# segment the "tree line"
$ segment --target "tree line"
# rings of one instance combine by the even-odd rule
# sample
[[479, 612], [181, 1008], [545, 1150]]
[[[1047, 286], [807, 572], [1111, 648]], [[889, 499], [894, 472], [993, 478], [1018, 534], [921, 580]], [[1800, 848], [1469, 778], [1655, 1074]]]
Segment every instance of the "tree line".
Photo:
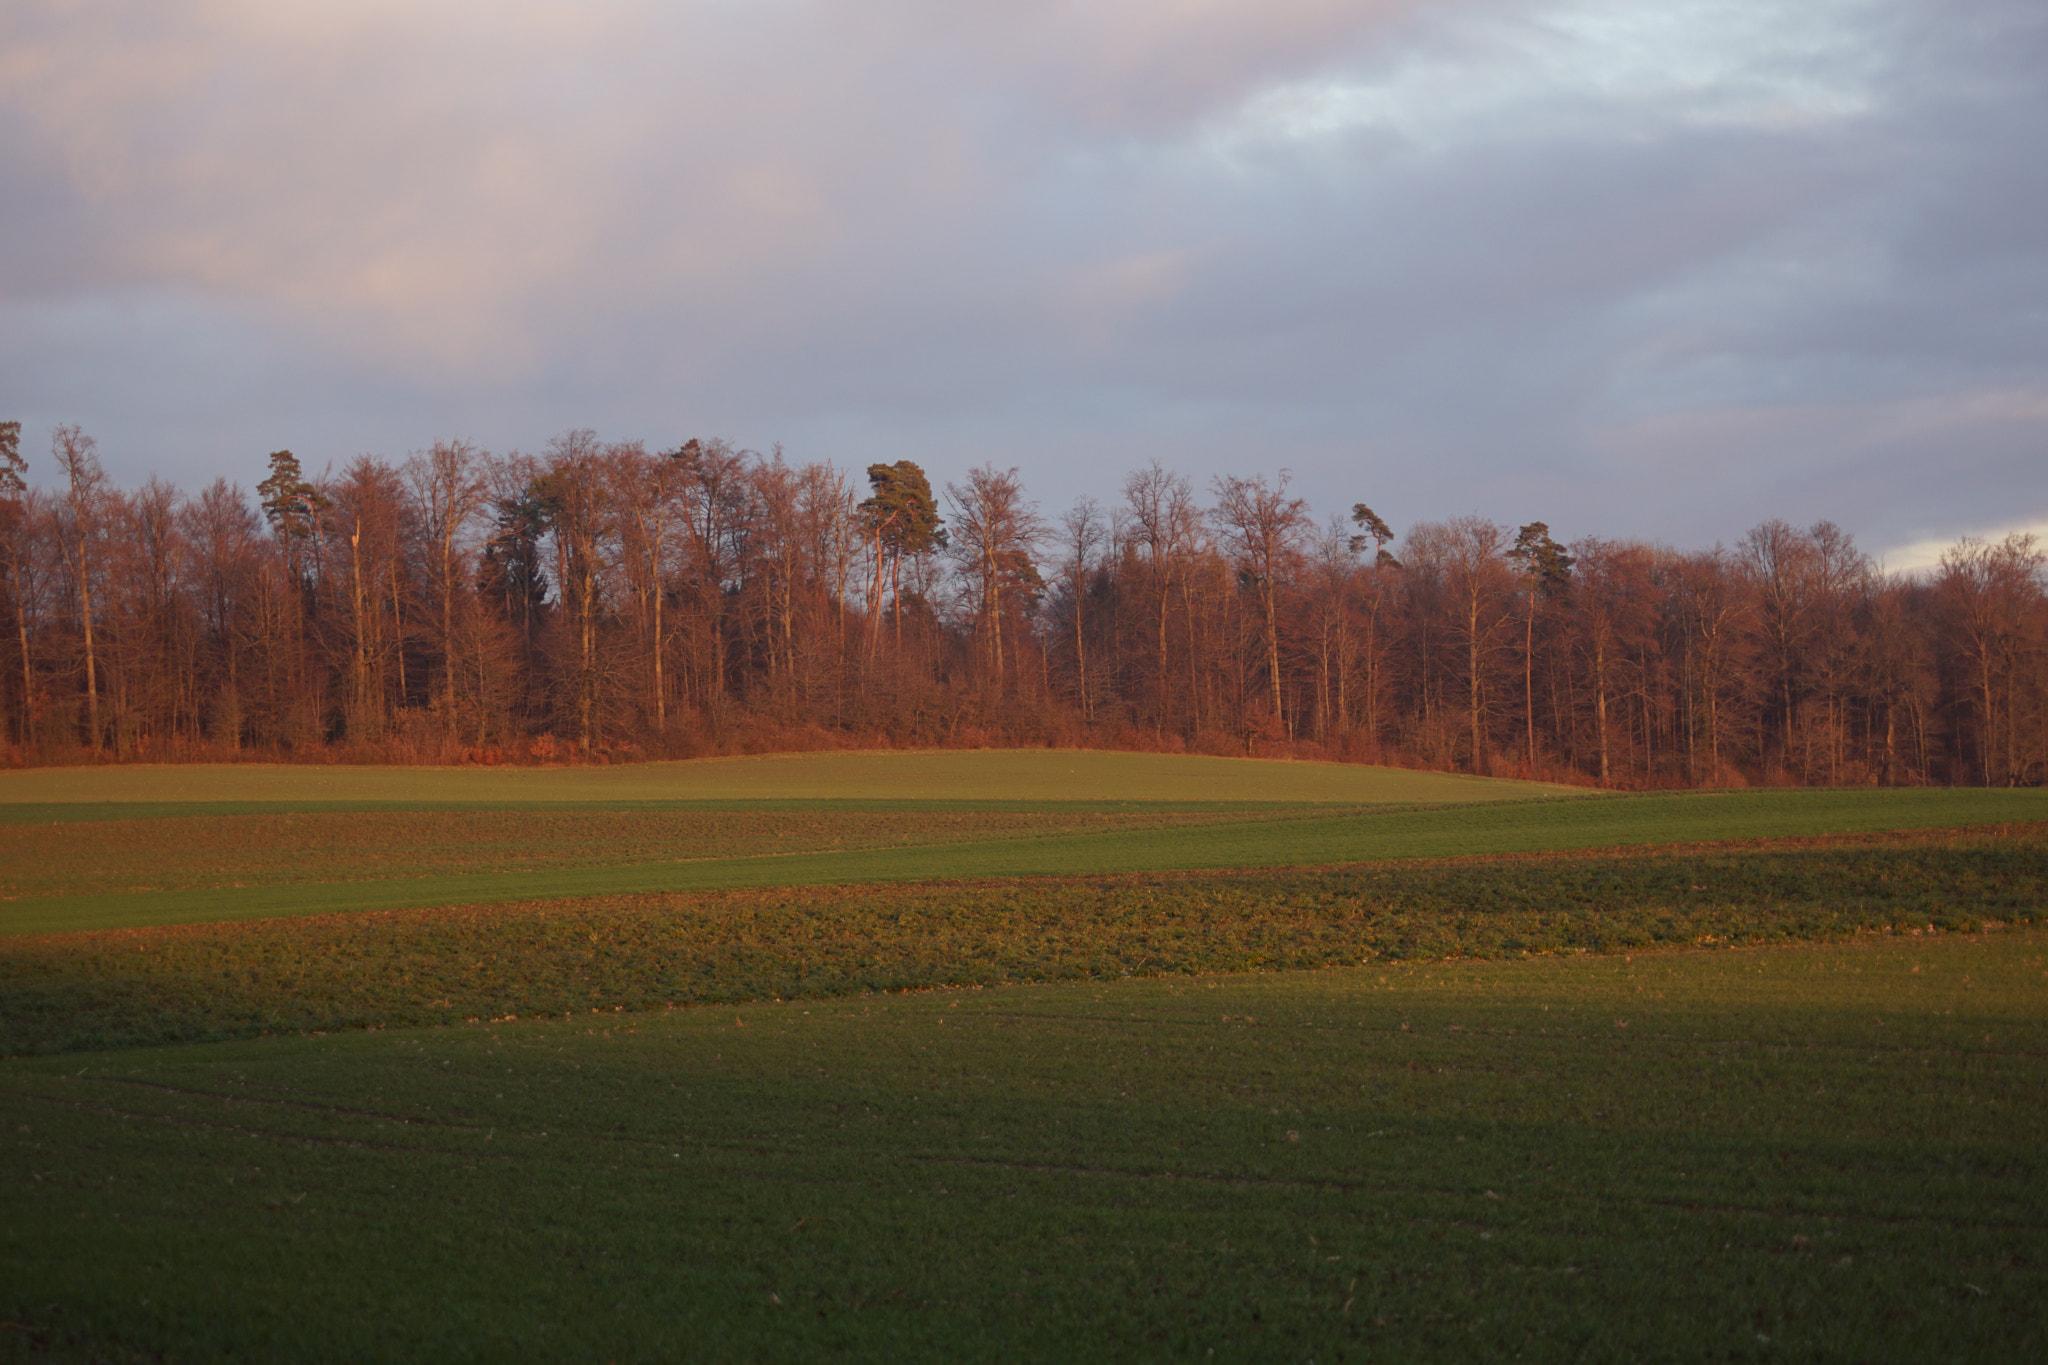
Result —
[[666, 451], [571, 430], [530, 456], [445, 440], [398, 463], [369, 455], [315, 476], [288, 450], [271, 454], [252, 495], [223, 478], [191, 496], [157, 479], [125, 491], [107, 480], [94, 439], [68, 424], [52, 431], [47, 479], [33, 482], [18, 423], [0, 423], [0, 552], [8, 636], [0, 679], [0, 728], [12, 763], [247, 757], [405, 761], [587, 761], [845, 746], [1084, 746], [1320, 757], [1631, 787], [1744, 784], [2040, 784], [2048, 774], [2048, 558], [2031, 536], [1957, 541], [1930, 575], [1885, 575], [1838, 526], [1762, 522], [1730, 548], [1683, 551], [1635, 540], [1556, 540], [1540, 520], [1513, 528], [1473, 515], [1394, 528], [1364, 502], [1319, 521], [1282, 474], [1195, 481], [1154, 462], [1128, 475], [1118, 498], [1044, 515], [1015, 470], [984, 466], [937, 490], [910, 460], [851, 470], [694, 438]]

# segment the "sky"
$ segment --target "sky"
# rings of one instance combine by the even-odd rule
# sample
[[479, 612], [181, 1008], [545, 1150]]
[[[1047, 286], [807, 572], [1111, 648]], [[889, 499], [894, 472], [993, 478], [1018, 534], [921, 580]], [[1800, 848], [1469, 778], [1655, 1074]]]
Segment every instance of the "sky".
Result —
[[1015, 466], [1048, 514], [1085, 495], [1113, 503], [1125, 474], [1155, 459], [1195, 479], [1285, 472], [1320, 516], [1366, 501], [1396, 527], [1463, 514], [1693, 548], [1733, 542], [1762, 519], [1835, 520], [1892, 569], [1927, 563], [1953, 537], [2048, 528], [2048, 12], [2040, 0], [978, 0], [436, 0], [11, 0], [0, 12], [0, 416], [21, 419], [33, 477], [49, 479], [48, 428], [82, 424], [118, 481], [256, 482], [281, 446], [315, 470], [367, 453], [397, 459], [448, 436], [530, 452], [571, 427], [667, 448], [695, 435], [852, 467], [909, 457], [943, 484], [977, 465]]

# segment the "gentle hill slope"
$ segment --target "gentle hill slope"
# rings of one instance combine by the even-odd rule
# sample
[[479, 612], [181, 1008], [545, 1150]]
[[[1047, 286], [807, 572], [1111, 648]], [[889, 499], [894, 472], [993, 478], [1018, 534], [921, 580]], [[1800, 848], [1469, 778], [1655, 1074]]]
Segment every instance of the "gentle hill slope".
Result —
[[1554, 785], [1361, 765], [1075, 750], [821, 752], [817, 753], [569, 768], [460, 768], [280, 765], [147, 765], [32, 769], [0, 773], [0, 803], [197, 802], [310, 801], [506, 802], [816, 800], [1181, 801], [1363, 804], [1516, 800], [1579, 791]]
[[601, 866], [540, 867], [510, 872], [31, 897], [0, 903], [0, 936], [585, 896], [848, 883], [1091, 875], [1224, 868], [1311, 866], [1417, 858], [1592, 849], [1987, 825], [2048, 820], [2048, 792], [1969, 789], [1853, 790], [1783, 789], [1740, 793], [1662, 793], [1589, 799], [1388, 808], [1176, 826], [858, 849], [803, 851]]

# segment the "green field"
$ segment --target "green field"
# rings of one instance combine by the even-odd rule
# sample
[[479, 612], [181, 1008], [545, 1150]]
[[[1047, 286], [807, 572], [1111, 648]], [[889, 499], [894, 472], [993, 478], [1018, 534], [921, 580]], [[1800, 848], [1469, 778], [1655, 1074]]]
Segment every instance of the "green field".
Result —
[[1314, 803], [1439, 802], [1500, 800], [1581, 790], [1544, 784], [1357, 765], [1069, 750], [826, 752], [822, 753], [583, 767], [411, 768], [255, 764], [45, 768], [0, 772], [0, 803], [206, 802], [383, 802], [460, 804], [685, 801], [1194, 801]]
[[[1011, 801], [928, 798], [905, 809], [841, 798], [512, 806], [475, 809], [446, 804], [401, 811], [271, 802], [187, 815], [177, 803], [153, 803], [139, 816], [103, 803], [21, 805], [22, 818], [0, 825], [0, 936], [559, 898], [743, 888], [1313, 865], [2048, 821], [2048, 792], [2028, 790], [1777, 790], [1340, 806], [1280, 801]], [[1310, 774], [1309, 790], [1322, 790], [1323, 765], [1269, 765]], [[1391, 773], [1383, 790], [1400, 793], [1414, 774]], [[1016, 755], [992, 755], [1006, 769]]]
[[114, 1359], [1007, 1359], [2037, 1360], [2048, 1343], [2048, 1159], [2042, 1152], [2048, 944], [2035, 932], [1827, 948], [1369, 967], [1301, 974], [1117, 981], [260, 1041], [10, 1062], [0, 1072], [7, 1210], [0, 1222], [0, 1352]]
[[1764, 790], [1619, 796], [1339, 765], [1035, 751], [975, 754], [857, 754], [555, 770], [108, 768], [0, 773], [0, 1340], [1, 1359], [900, 1359], [2038, 1359], [2047, 1343], [2048, 792]]
[[297, 1032], [422, 1025], [961, 986], [1348, 965], [1372, 961], [1492, 957], [1849, 939], [1870, 935], [2035, 925], [2048, 916], [2047, 828], [2002, 833], [1932, 832], [1626, 854], [1488, 858], [1304, 868], [759, 889], [488, 903], [438, 910], [299, 917], [0, 940], [0, 1054], [60, 1052]]

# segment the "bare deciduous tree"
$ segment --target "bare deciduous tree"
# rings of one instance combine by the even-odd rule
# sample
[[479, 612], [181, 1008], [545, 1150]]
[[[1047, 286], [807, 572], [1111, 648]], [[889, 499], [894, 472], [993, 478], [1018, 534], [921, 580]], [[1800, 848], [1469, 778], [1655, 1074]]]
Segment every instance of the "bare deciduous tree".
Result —
[[53, 456], [66, 481], [68, 517], [60, 540], [75, 584], [82, 636], [88, 746], [98, 748], [102, 743], [98, 665], [95, 635], [94, 591], [102, 523], [105, 475], [97, 454], [97, 443], [74, 424], [55, 427], [52, 439]]
[[1269, 486], [1262, 475], [1248, 479], [1226, 476], [1215, 480], [1216, 505], [1212, 514], [1241, 579], [1258, 603], [1273, 724], [1282, 734], [1289, 733], [1284, 696], [1280, 641], [1280, 602], [1285, 586], [1294, 579], [1301, 553], [1301, 543], [1309, 525], [1305, 500], [1287, 497], [1288, 473], [1281, 470], [1276, 485]]
[[458, 726], [457, 685], [458, 666], [457, 611], [469, 588], [463, 540], [486, 503], [490, 485], [485, 470], [487, 457], [469, 440], [439, 440], [423, 455], [414, 455], [403, 468], [412, 499], [412, 511], [430, 548], [430, 581], [438, 606], [434, 641], [441, 657], [440, 699], [444, 727], [452, 733]]
[[1005, 621], [1027, 598], [1034, 604], [1041, 580], [1032, 556], [1046, 529], [1033, 504], [1025, 502], [1017, 469], [999, 470], [987, 465], [973, 469], [962, 484], [947, 484], [946, 492], [953, 509], [949, 547], [974, 586], [974, 629], [984, 651], [992, 682], [998, 693], [1006, 689]]
[[282, 450], [251, 497], [222, 481], [189, 499], [162, 482], [114, 489], [82, 431], [59, 428], [49, 492], [29, 487], [12, 428], [0, 424], [0, 590], [14, 614], [0, 699], [5, 755], [60, 762], [83, 744], [126, 756], [190, 746], [280, 754], [344, 743], [397, 759], [422, 757], [421, 740], [489, 762], [503, 749], [547, 756], [560, 733], [593, 758], [821, 743], [1134, 743], [1219, 753], [1266, 736], [1301, 757], [1372, 757], [1485, 771], [1516, 753], [1523, 770], [1617, 784], [2048, 782], [2048, 586], [2038, 545], [1963, 541], [1929, 578], [1881, 577], [1840, 528], [1763, 523], [1728, 554], [1586, 538], [1574, 543], [1571, 590], [1548, 594], [1566, 557], [1539, 522], [1514, 537], [1480, 518], [1417, 525], [1402, 540], [1363, 503], [1316, 535], [1283, 479], [1219, 479], [1213, 513], [1199, 509], [1188, 480], [1156, 464], [1133, 475], [1111, 513], [1084, 501], [1059, 521], [1055, 585], [1040, 595], [1037, 525], [1017, 471], [982, 467], [950, 487], [954, 541], [947, 555], [921, 469], [877, 464], [864, 503], [847, 471], [699, 440], [666, 455], [572, 431], [535, 459], [442, 442], [397, 470], [371, 456], [313, 480]]
[[2040, 641], [2027, 630], [2028, 607], [2038, 603], [2043, 591], [2043, 571], [2048, 561], [2034, 535], [2015, 533], [1994, 544], [1968, 536], [1941, 556], [1937, 588], [1958, 654], [1968, 665], [1977, 720], [1975, 735], [1976, 764], [1982, 785], [2015, 785], [2020, 778], [2019, 725], [2013, 698]]
[[1089, 581], [1110, 530], [1096, 500], [1083, 496], [1061, 517], [1061, 573], [1071, 607], [1072, 646], [1076, 664], [1076, 697], [1084, 723], [1095, 718], [1088, 670], [1087, 627], [1087, 602]]

